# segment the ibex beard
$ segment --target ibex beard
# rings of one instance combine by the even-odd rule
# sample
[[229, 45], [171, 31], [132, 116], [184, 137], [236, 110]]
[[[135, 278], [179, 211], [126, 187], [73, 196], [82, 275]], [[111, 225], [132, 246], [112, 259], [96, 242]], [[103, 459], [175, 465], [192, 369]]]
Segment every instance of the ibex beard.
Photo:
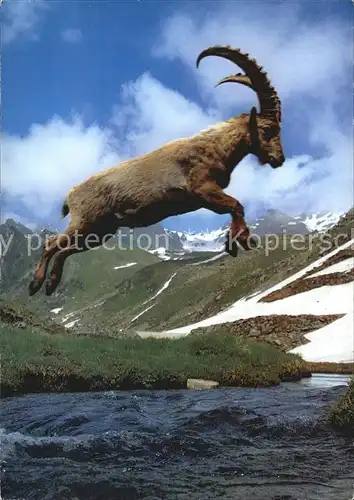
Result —
[[[232, 219], [225, 250], [232, 256], [237, 256], [239, 244], [245, 251], [253, 248], [255, 243], [245, 222], [243, 206], [234, 198], [223, 191], [229, 184], [232, 171], [248, 153], [255, 155], [261, 165], [269, 164], [273, 168], [279, 168], [285, 161], [281, 141], [281, 103], [276, 91], [262, 68], [247, 54], [227, 46], [213, 46], [201, 52], [197, 59], [197, 68], [202, 59], [208, 56], [216, 56], [225, 58], [239, 66], [245, 72], [235, 74], [222, 79], [217, 85], [232, 82], [248, 86], [256, 92], [259, 101], [260, 112], [253, 106], [249, 114], [242, 114], [212, 126], [196, 135], [171, 142], [147, 154], [129, 160], [90, 177], [70, 190], [62, 207], [63, 218], [70, 213], [71, 221], [63, 233], [53, 236], [43, 250], [29, 286], [29, 294], [33, 295], [38, 292], [46, 278], [49, 262], [53, 258], [53, 265], [46, 286], [46, 294], [51, 295], [56, 289], [61, 280], [65, 260], [71, 255], [101, 245], [108, 235], [115, 234], [119, 227], [137, 228], [149, 226], [171, 216], [183, 214], [205, 208], [219, 214], [230, 214]], [[86, 236], [95, 233], [95, 240], [88, 245]]]

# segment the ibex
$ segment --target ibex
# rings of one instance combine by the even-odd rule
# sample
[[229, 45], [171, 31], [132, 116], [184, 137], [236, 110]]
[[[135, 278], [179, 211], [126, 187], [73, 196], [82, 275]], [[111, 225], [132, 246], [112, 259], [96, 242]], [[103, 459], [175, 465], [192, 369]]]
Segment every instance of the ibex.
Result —
[[242, 114], [212, 126], [196, 135], [171, 142], [147, 154], [129, 160], [90, 177], [70, 190], [62, 208], [63, 218], [70, 212], [71, 220], [67, 228], [63, 233], [53, 236], [44, 247], [29, 288], [29, 294], [34, 295], [41, 287], [45, 279], [49, 262], [54, 257], [50, 278], [46, 281], [46, 294], [51, 295], [56, 289], [61, 280], [64, 262], [70, 255], [99, 246], [109, 237], [113, 237], [119, 227], [145, 227], [169, 217], [205, 208], [220, 214], [230, 214], [232, 218], [226, 251], [236, 257], [238, 244], [246, 250], [253, 248], [255, 243], [245, 222], [243, 206], [234, 198], [224, 193], [223, 189], [228, 186], [233, 169], [248, 154], [255, 155], [261, 165], [269, 164], [274, 168], [280, 167], [285, 161], [280, 138], [281, 104], [277, 94], [266, 74], [249, 55], [228, 46], [212, 46], [202, 51], [197, 58], [196, 67], [205, 56], [217, 56], [227, 59], [240, 67], [245, 72], [235, 74], [222, 79], [216, 86], [226, 82], [236, 82], [253, 89], [257, 94], [260, 106], [260, 113], [253, 106], [249, 114]]

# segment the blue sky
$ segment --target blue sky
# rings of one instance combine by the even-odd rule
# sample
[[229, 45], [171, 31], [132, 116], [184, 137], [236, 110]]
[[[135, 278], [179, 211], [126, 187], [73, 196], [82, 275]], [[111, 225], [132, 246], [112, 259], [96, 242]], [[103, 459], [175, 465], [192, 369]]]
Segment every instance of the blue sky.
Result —
[[[213, 87], [219, 78], [236, 71], [231, 63], [213, 58], [203, 61], [199, 70], [195, 70], [195, 60], [201, 49], [214, 44], [229, 44], [250, 52], [268, 72], [282, 100], [284, 118], [282, 135], [287, 161], [282, 169], [273, 172], [269, 166], [259, 167], [254, 157], [247, 157], [234, 172], [231, 184], [226, 191], [235, 195], [245, 206], [249, 218], [267, 206], [294, 213], [306, 210], [345, 210], [353, 203], [352, 180], [352, 26], [353, 6], [350, 0], [325, 0], [275, 3], [271, 2], [146, 1], [106, 2], [37, 0], [5, 2], [2, 6], [2, 94], [3, 116], [2, 161], [2, 217], [13, 216], [25, 222], [57, 225], [59, 207], [68, 189], [92, 174], [127, 158], [148, 152], [168, 141], [193, 134], [215, 122], [248, 110], [258, 101], [251, 91], [240, 86]], [[219, 226], [224, 219], [203, 210], [194, 214], [166, 220], [163, 224], [171, 228], [194, 229]]]

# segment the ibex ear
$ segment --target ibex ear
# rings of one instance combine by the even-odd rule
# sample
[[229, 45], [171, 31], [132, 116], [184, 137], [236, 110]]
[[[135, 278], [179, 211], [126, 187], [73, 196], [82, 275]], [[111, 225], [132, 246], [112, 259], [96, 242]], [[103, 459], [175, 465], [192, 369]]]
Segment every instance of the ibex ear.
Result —
[[257, 111], [256, 107], [252, 107], [249, 118], [249, 129], [251, 137], [251, 144], [255, 147], [257, 147], [259, 142], [258, 134], [257, 115]]

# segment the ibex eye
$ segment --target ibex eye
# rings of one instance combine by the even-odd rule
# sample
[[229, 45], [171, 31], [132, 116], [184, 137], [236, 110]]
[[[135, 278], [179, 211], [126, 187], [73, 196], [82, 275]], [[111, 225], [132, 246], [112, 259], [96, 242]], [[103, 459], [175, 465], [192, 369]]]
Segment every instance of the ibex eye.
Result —
[[273, 128], [268, 129], [264, 132], [264, 136], [266, 140], [268, 140], [275, 136], [277, 132], [278, 131], [274, 128], [276, 127], [271, 127]]

